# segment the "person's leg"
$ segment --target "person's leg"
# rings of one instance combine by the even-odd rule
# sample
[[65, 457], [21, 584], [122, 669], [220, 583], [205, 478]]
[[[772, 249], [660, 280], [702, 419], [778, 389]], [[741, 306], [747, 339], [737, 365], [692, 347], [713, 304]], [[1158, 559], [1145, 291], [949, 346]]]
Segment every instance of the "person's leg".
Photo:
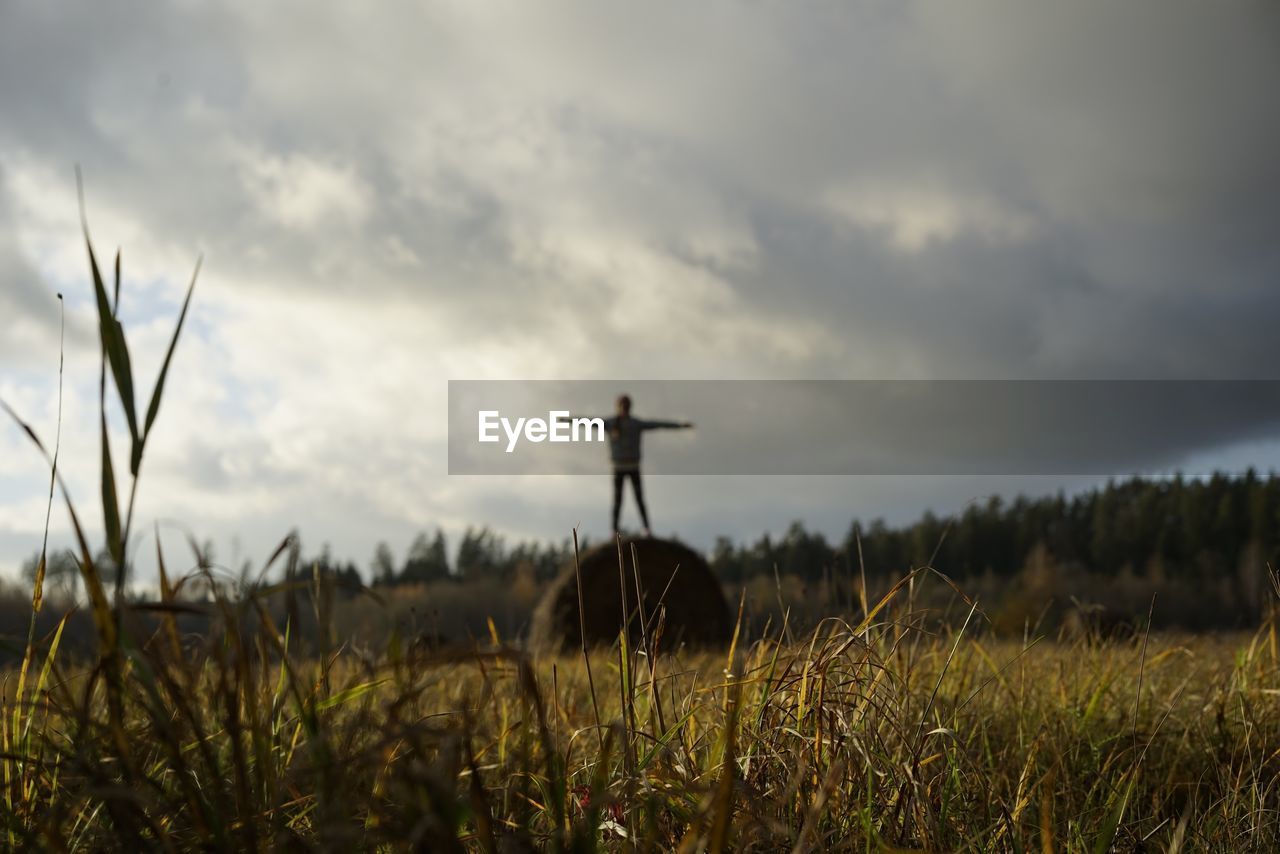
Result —
[[624, 483], [625, 476], [625, 472], [619, 471], [615, 471], [613, 477], [612, 531], [617, 534], [619, 530], [619, 522]]
[[645, 534], [648, 535], [651, 533], [649, 520], [643, 494], [641, 482], [641, 478], [639, 470], [635, 470], [630, 473], [634, 494], [641, 518]]

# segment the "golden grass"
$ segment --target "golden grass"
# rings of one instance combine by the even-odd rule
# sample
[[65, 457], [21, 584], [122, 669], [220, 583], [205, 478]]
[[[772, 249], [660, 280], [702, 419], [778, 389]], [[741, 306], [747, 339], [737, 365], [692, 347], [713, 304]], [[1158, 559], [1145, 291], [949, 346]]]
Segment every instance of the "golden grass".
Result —
[[[226, 632], [199, 651], [174, 648], [165, 628], [127, 652], [117, 680], [103, 667], [54, 666], [23, 705], [6, 691], [3, 736], [6, 832], [10, 843], [85, 850], [123, 844], [165, 848], [378, 847], [444, 850], [574, 849], [715, 850], [1167, 850], [1273, 850], [1280, 840], [1277, 821], [1278, 663], [1271, 633], [1229, 639], [1152, 637], [1143, 660], [1142, 642], [1024, 646], [891, 624], [856, 632], [833, 620], [804, 641], [782, 644], [762, 640], [736, 652], [732, 664], [721, 654], [633, 656], [626, 673], [616, 649], [592, 652], [595, 703], [581, 656], [535, 660], [504, 646], [450, 659], [389, 654], [375, 663], [348, 656], [292, 661], [279, 634], [248, 643]], [[227, 621], [245, 616], [225, 601]]]

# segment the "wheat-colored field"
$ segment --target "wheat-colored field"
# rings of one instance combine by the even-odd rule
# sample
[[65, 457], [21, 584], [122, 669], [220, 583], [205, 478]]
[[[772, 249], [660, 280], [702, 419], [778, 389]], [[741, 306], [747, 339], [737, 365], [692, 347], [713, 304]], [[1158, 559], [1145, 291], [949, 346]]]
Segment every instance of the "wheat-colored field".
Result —
[[4, 830], [9, 844], [92, 851], [107, 847], [485, 850], [1125, 850], [1277, 850], [1280, 667], [1273, 630], [1231, 638], [1143, 636], [1127, 642], [986, 642], [977, 616], [945, 632], [927, 632], [902, 598], [855, 624], [831, 619], [806, 637], [775, 636], [726, 651], [646, 654], [651, 637], [582, 655], [534, 659], [503, 643], [465, 653], [401, 653], [395, 642], [377, 658], [341, 651], [294, 657], [288, 636], [251, 600], [217, 604], [222, 626], [212, 641], [193, 646], [178, 635], [173, 611], [163, 612], [149, 637], [122, 632], [96, 663], [60, 663], [56, 653], [35, 656], [28, 674], [9, 673], [3, 719]]

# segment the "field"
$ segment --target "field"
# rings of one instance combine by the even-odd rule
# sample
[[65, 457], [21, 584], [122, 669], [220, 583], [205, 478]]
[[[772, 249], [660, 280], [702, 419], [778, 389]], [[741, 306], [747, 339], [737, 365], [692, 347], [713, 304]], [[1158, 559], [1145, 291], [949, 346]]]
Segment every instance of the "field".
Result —
[[175, 599], [147, 637], [120, 634], [96, 664], [59, 663], [55, 650], [7, 678], [3, 733], [4, 829], [8, 844], [75, 850], [104, 848], [370, 848], [438, 850], [1091, 850], [1274, 850], [1280, 841], [1276, 776], [1280, 726], [1275, 632], [1227, 638], [1143, 636], [1130, 641], [1014, 643], [982, 640], [979, 615], [943, 633], [927, 632], [910, 610], [910, 589], [901, 589], [858, 626], [830, 619], [809, 637], [768, 639], [718, 652], [646, 655], [644, 645], [536, 660], [501, 642], [466, 653], [402, 652], [394, 642], [376, 659], [334, 649], [297, 657], [256, 598], [217, 603], [221, 632], [201, 644], [178, 636]]

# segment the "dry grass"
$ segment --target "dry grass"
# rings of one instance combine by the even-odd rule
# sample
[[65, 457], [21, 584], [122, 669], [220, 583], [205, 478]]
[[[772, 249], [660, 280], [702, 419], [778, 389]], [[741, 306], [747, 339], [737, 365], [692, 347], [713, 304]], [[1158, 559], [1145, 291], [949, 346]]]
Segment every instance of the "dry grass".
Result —
[[[182, 650], [166, 630], [121, 650], [121, 668], [53, 665], [21, 705], [6, 691], [4, 726], [5, 831], [10, 843], [73, 849], [131, 846], [171, 848], [370, 847], [495, 850], [550, 849], [753, 850], [1136, 850], [1274, 850], [1279, 841], [1277, 654], [1273, 632], [1231, 639], [1151, 638], [1149, 642], [1023, 646], [952, 633], [932, 636], [913, 626], [904, 601], [891, 621], [859, 628], [831, 620], [810, 638], [785, 645], [763, 640], [730, 654], [620, 658], [618, 648], [592, 653], [595, 698], [581, 656], [534, 660], [504, 646], [456, 657], [399, 655], [394, 646], [377, 662], [340, 654], [293, 660], [284, 636], [267, 627], [252, 642], [225, 631], [202, 648]], [[218, 605], [227, 625], [267, 617], [250, 602]]]

